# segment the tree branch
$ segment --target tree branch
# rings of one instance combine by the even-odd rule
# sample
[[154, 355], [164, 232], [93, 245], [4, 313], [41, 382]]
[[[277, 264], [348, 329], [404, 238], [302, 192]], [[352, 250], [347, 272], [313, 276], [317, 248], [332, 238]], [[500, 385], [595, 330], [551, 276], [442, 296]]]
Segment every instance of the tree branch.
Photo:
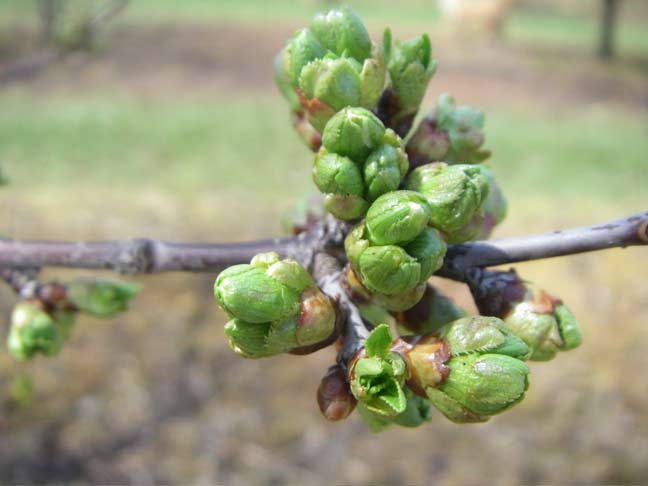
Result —
[[343, 268], [339, 261], [331, 255], [324, 253], [317, 253], [314, 260], [314, 276], [322, 291], [332, 299], [337, 305], [338, 320], [341, 324], [340, 329], [343, 339], [343, 344], [337, 359], [338, 363], [345, 369], [357, 351], [361, 349], [369, 333], [368, 329], [372, 326], [365, 322], [358, 309], [342, 286], [342, 280]]
[[622, 248], [639, 245], [648, 245], [648, 211], [605, 223], [529, 236], [487, 241], [477, 241], [449, 246], [444, 265], [436, 274], [443, 277], [465, 281], [467, 272], [476, 267], [486, 267], [575, 254], [618, 247]]
[[[295, 237], [239, 243], [182, 243], [143, 239], [118, 241], [88, 242], [0, 240], [0, 268], [21, 269], [43, 267], [61, 267], [112, 270], [123, 274], [155, 273], [175, 271], [202, 272], [218, 272], [230, 265], [247, 262], [258, 252], [276, 251], [283, 257], [294, 258], [307, 268], [312, 266], [314, 255], [319, 252], [340, 252], [348, 226], [328, 217], [310, 230]], [[530, 236], [488, 241], [479, 241], [449, 246], [444, 267], [437, 272], [438, 276], [465, 281], [467, 271], [475, 267], [485, 267], [579, 253], [617, 247], [648, 244], [648, 211], [603, 224]]]
[[311, 266], [314, 254], [342, 244], [346, 231], [346, 225], [331, 218], [313, 226], [310, 230], [294, 237], [235, 243], [181, 243], [144, 239], [90, 242], [0, 240], [0, 268], [60, 267], [110, 270], [125, 274], [155, 273], [176, 271], [197, 272], [218, 272], [231, 265], [247, 262], [258, 253], [276, 251], [282, 257], [294, 258], [307, 268]]

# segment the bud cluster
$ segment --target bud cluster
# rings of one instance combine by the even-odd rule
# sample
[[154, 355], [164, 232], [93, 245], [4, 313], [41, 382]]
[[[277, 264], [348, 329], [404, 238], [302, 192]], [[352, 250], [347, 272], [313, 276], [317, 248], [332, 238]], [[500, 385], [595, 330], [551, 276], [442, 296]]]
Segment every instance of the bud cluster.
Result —
[[[528, 360], [549, 360], [559, 351], [577, 347], [581, 340], [577, 322], [563, 303], [513, 276], [489, 280], [487, 271], [477, 268], [464, 274], [482, 316], [470, 316], [427, 282], [446, 263], [445, 269], [453, 273], [458, 261], [445, 262], [447, 245], [487, 238], [506, 215], [507, 202], [490, 169], [480, 164], [490, 156], [484, 145], [484, 114], [476, 108], [458, 105], [449, 94], [440, 95], [433, 113], [425, 117], [411, 137], [406, 138], [437, 66], [427, 34], [405, 42], [393, 41], [387, 29], [379, 46], [373, 44], [362, 22], [352, 10], [346, 7], [315, 17], [308, 28], [298, 31], [275, 60], [275, 78], [294, 115], [295, 128], [315, 154], [312, 171], [313, 180], [322, 195], [322, 206], [337, 219], [353, 222], [353, 226], [339, 225], [345, 233], [343, 257], [337, 242], [324, 249], [341, 264], [321, 283], [336, 303], [320, 290], [311, 277], [295, 260], [281, 260], [275, 253], [258, 254], [249, 264], [230, 267], [217, 277], [213, 289], [218, 302], [231, 319], [224, 327], [233, 351], [245, 358], [259, 358], [282, 353], [304, 354], [332, 343], [340, 333], [338, 363], [326, 372], [316, 394], [321, 413], [330, 421], [342, 420], [356, 410], [374, 432], [394, 424], [413, 428], [428, 421], [431, 407], [456, 423], [482, 422], [522, 401], [528, 386]], [[394, 319], [400, 336], [393, 339], [387, 323]], [[300, 227], [315, 227], [312, 218], [303, 218]]]
[[482, 162], [490, 157], [490, 151], [481, 148], [484, 142], [484, 116], [482, 110], [466, 105], [457, 106], [455, 99], [445, 92], [439, 96], [435, 111], [424, 118], [408, 143], [407, 151], [410, 155], [414, 166], [418, 166], [435, 161], [443, 161], [449, 164], [461, 163], [466, 164], [478, 163]]
[[250, 263], [232, 266], [221, 273], [214, 283], [214, 294], [219, 304], [232, 319], [225, 325], [225, 334], [229, 337], [230, 347], [240, 356], [248, 358], [259, 358], [297, 350], [302, 347], [316, 344], [327, 340], [335, 331], [335, 309], [329, 298], [321, 292], [309, 274], [293, 259], [280, 260], [275, 252], [256, 255]]
[[349, 107], [340, 111], [328, 121], [323, 133], [322, 147], [315, 157], [313, 168], [313, 179], [317, 187], [324, 195], [324, 207], [337, 218], [345, 220], [357, 219], [365, 215], [370, 204], [380, 196], [398, 188], [409, 167], [402, 141], [391, 129], [385, 129], [381, 121], [371, 112], [363, 108]]
[[446, 246], [438, 231], [430, 226], [431, 208], [422, 195], [412, 191], [394, 191], [379, 197], [371, 206], [364, 221], [352, 229], [345, 241], [345, 252], [353, 270], [364, 287], [378, 298], [387, 310], [402, 310], [415, 304], [420, 298], [424, 290], [426, 281], [443, 263]]
[[530, 360], [545, 361], [553, 359], [559, 351], [567, 351], [578, 347], [582, 341], [579, 325], [571, 311], [562, 301], [530, 283], [520, 279], [515, 272], [494, 272], [486, 277], [485, 281], [477, 289], [471, 289], [480, 312], [497, 316], [503, 319], [508, 329], [525, 341], [531, 350]]
[[387, 324], [380, 325], [371, 332], [363, 348], [349, 365], [350, 390], [358, 402], [358, 410], [374, 431], [379, 431], [391, 424], [418, 426], [428, 420], [428, 410], [431, 405], [452, 421], [459, 423], [483, 422], [521, 401], [528, 387], [528, 368], [524, 361], [531, 351], [522, 340], [509, 332], [501, 319], [477, 316], [458, 319], [441, 328], [437, 333], [403, 339], [392, 340]]
[[305, 112], [310, 123], [320, 134], [328, 120], [338, 111], [347, 106], [374, 108], [383, 90], [386, 70], [386, 61], [383, 46], [373, 45], [366, 28], [357, 15], [348, 6], [337, 10], [333, 10], [326, 14], [316, 15], [308, 28], [297, 31], [282, 51], [275, 73], [281, 91], [293, 107], [298, 103]]
[[135, 284], [103, 280], [80, 279], [66, 284], [51, 283], [38, 286], [32, 297], [21, 301], [15, 306], [11, 317], [7, 345], [9, 351], [16, 359], [23, 360], [29, 359], [38, 354], [49, 356], [57, 354], [66, 340], [70, 337], [78, 314], [85, 313], [98, 317], [111, 317], [120, 312], [127, 310], [129, 301], [139, 292], [139, 286]]
[[485, 220], [484, 212], [482, 208], [488, 197], [489, 192], [489, 180], [486, 175], [483, 167], [463, 164], [457, 165], [449, 165], [442, 162], [437, 162], [419, 167], [410, 173], [405, 185], [406, 188], [421, 193], [426, 199], [431, 209], [431, 225], [442, 231], [449, 243], [458, 243], [472, 239], [483, 231]]

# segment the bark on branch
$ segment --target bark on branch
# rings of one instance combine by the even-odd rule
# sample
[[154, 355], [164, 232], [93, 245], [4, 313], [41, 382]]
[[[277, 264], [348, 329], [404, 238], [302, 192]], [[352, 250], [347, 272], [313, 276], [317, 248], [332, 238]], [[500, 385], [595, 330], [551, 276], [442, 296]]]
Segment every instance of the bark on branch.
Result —
[[[292, 257], [308, 268], [312, 266], [314, 255], [319, 252], [340, 253], [347, 226], [330, 218], [297, 237], [237, 243], [182, 243], [143, 239], [117, 241], [87, 242], [0, 240], [0, 268], [21, 269], [47, 267], [60, 267], [110, 270], [126, 274], [155, 273], [177, 271], [217, 273], [229, 265], [246, 262], [259, 252], [276, 251], [283, 257]], [[471, 268], [492, 266], [632, 245], [648, 245], [648, 211], [618, 220], [596, 225], [536, 235], [488, 241], [479, 241], [449, 246], [445, 266], [436, 274], [443, 277], [464, 281], [466, 273]]]

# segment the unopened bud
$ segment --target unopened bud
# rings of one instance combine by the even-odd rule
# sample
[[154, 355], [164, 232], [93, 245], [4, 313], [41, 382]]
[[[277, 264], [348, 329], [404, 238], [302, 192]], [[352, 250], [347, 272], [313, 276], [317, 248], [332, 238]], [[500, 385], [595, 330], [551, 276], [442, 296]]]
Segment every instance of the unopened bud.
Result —
[[15, 306], [11, 316], [11, 325], [7, 342], [9, 352], [17, 359], [22, 360], [28, 359], [39, 353], [48, 356], [54, 355], [60, 350], [63, 339], [58, 327], [50, 315], [43, 310], [37, 301], [22, 301]]
[[357, 401], [352, 394], [347, 381], [347, 375], [339, 365], [331, 366], [321, 381], [317, 391], [317, 401], [322, 414], [328, 421], [338, 421], [347, 418], [355, 408]]
[[444, 163], [433, 163], [415, 169], [410, 175], [406, 183], [406, 188], [424, 194], [430, 208], [430, 225], [448, 234], [458, 231], [468, 224], [479, 211], [488, 194], [488, 181], [482, 174], [479, 167], [468, 165], [459, 165], [449, 166]]
[[331, 301], [315, 284], [309, 274], [295, 261], [290, 259], [280, 260], [276, 253], [263, 253], [255, 256], [249, 265], [238, 265], [228, 268], [219, 275], [214, 284], [215, 297], [221, 306], [233, 319], [225, 326], [225, 333], [230, 339], [230, 347], [243, 357], [258, 358], [305, 348], [326, 341], [335, 331], [335, 310]]
[[99, 317], [109, 317], [127, 310], [129, 302], [139, 293], [141, 287], [138, 284], [106, 280], [84, 279], [80, 279], [67, 284], [67, 299], [72, 304], [80, 311]]

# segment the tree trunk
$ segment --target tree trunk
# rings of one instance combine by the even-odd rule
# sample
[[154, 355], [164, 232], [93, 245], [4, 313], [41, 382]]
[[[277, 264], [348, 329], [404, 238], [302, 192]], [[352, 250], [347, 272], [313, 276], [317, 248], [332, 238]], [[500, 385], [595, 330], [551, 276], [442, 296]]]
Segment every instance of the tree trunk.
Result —
[[601, 26], [601, 32], [599, 50], [599, 54], [600, 58], [607, 60], [614, 58], [614, 47], [615, 33], [620, 1], [621, 0], [603, 0], [603, 6]]
[[41, 19], [42, 37], [43, 42], [47, 43], [51, 42], [55, 33], [55, 27], [60, 8], [61, 9], [60, 0], [38, 0], [38, 4], [39, 14]]

